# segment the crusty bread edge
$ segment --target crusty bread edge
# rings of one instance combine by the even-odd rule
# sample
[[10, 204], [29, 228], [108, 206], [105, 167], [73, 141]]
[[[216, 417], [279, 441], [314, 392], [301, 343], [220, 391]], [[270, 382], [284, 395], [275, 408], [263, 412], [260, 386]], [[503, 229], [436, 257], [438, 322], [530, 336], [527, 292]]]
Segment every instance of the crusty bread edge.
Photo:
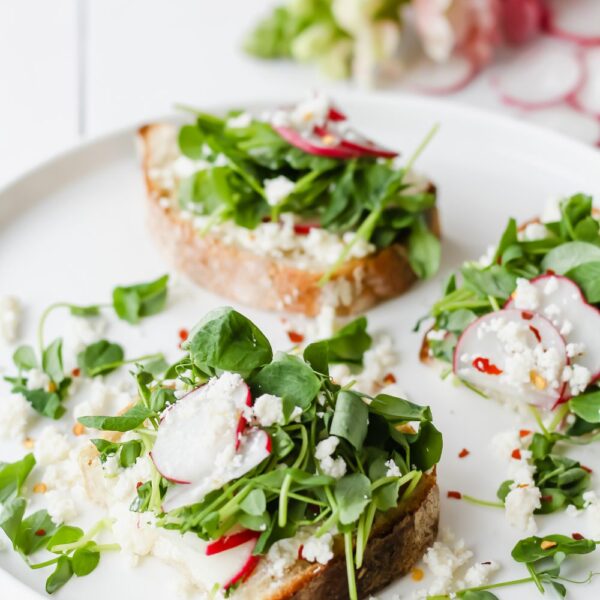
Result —
[[[200, 237], [191, 222], [182, 219], [172, 196], [172, 190], [161, 189], [149, 175], [151, 169], [161, 163], [161, 154], [169, 152], [160, 146], [174, 126], [165, 124], [152, 124], [141, 127], [138, 134], [148, 201], [148, 220], [152, 233], [162, 247], [173, 266], [199, 285], [239, 303], [267, 310], [280, 310], [314, 316], [319, 313], [323, 305], [332, 303], [331, 298], [336, 296], [335, 287], [343, 286], [345, 299], [337, 308], [338, 315], [359, 313], [382, 301], [399, 295], [408, 289], [417, 279], [409, 264], [406, 247], [401, 244], [396, 244], [365, 257], [348, 261], [334, 275], [328, 286], [322, 287], [317, 284], [323, 273], [298, 268], [286, 262], [253, 253], [222, 241], [215, 235], [207, 234]], [[435, 207], [426, 214], [430, 228], [439, 238], [440, 232], [438, 212]], [[161, 198], [170, 198], [171, 207], [161, 202]]]

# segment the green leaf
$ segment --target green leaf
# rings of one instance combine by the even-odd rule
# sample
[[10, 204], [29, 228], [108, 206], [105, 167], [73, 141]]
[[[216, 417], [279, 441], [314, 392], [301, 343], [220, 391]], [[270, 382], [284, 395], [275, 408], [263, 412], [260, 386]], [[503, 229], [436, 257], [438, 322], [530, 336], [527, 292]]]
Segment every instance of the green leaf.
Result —
[[569, 409], [579, 417], [589, 423], [600, 423], [600, 390], [586, 393], [574, 397], [569, 400]]
[[552, 271], [558, 274], [565, 274], [584, 264], [592, 262], [600, 262], [600, 247], [591, 243], [578, 241], [572, 241], [561, 245], [551, 250], [543, 259], [541, 265], [543, 270], [548, 271]]
[[80, 306], [74, 305], [69, 305], [70, 312], [73, 316], [86, 317], [94, 317], [100, 315], [100, 307], [97, 305]]
[[16, 545], [16, 549], [20, 551], [23, 555], [27, 556], [46, 546], [50, 538], [56, 530], [56, 526], [49, 515], [46, 510], [39, 510], [22, 520]]
[[154, 412], [143, 405], [139, 404], [130, 409], [120, 416], [85, 416], [78, 419], [80, 423], [87, 427], [100, 430], [123, 432], [129, 431], [138, 427], [148, 418], [155, 415]]
[[58, 384], [65, 378], [64, 374], [62, 356], [62, 339], [58, 338], [51, 343], [43, 352], [42, 361], [42, 367], [44, 371], [54, 383]]
[[15, 365], [20, 371], [27, 371], [33, 368], [36, 368], [38, 364], [36, 355], [34, 349], [28, 345], [24, 345], [17, 348], [13, 354], [12, 358]]
[[13, 463], [0, 463], [0, 503], [20, 495], [22, 486], [36, 464], [33, 454], [27, 454], [24, 458]]
[[0, 527], [12, 543], [14, 548], [17, 549], [19, 536], [21, 528], [21, 523], [23, 519], [27, 503], [25, 499], [20, 497], [11, 497], [1, 505], [0, 516]]
[[457, 597], [463, 600], [499, 600], [497, 596], [492, 593], [488, 591], [466, 591], [457, 593]]
[[[511, 555], [515, 561], [523, 563], [531, 563], [545, 558], [552, 557], [558, 552], [564, 553], [566, 555], [576, 555], [587, 554], [595, 550], [596, 546], [595, 541], [587, 539], [575, 540], [570, 537], [559, 535], [549, 535], [542, 538], [534, 536], [519, 541], [512, 550]], [[546, 549], [542, 549], [541, 545], [543, 541], [555, 542], [555, 546]]]
[[493, 265], [484, 269], [473, 266], [464, 266], [462, 269], [463, 276], [467, 285], [483, 296], [491, 296], [503, 300], [507, 300], [514, 290], [516, 286], [516, 275], [506, 270], [506, 268], [499, 265]]
[[508, 223], [501, 237], [500, 243], [497, 248], [492, 262], [497, 263], [509, 247], [518, 243], [518, 230], [515, 218], [510, 218]]
[[55, 570], [47, 579], [45, 589], [48, 594], [52, 594], [65, 585], [70, 580], [73, 575], [73, 570], [70, 558], [64, 555], [59, 557]]
[[83, 547], [76, 550], [72, 557], [72, 569], [75, 575], [79, 577], [86, 576], [95, 570], [100, 561], [100, 552], [94, 549], [97, 546], [92, 542]]
[[105, 340], [101, 340], [86, 347], [83, 351], [78, 354], [77, 359], [78, 365], [84, 375], [88, 377], [93, 377], [106, 374], [114, 370], [124, 359], [124, 353], [123, 348], [119, 345]]
[[48, 542], [47, 549], [51, 552], [59, 553], [54, 550], [57, 546], [61, 546], [76, 543], [82, 538], [84, 534], [83, 530], [77, 527], [66, 525], [61, 525], [56, 531]]
[[184, 155], [191, 159], [196, 160], [202, 158], [203, 154], [204, 138], [199, 129], [194, 125], [185, 125], [179, 130], [178, 141], [179, 147], [183, 155]]
[[256, 390], [256, 395], [265, 394], [271, 394], [281, 397], [284, 401], [284, 411], [287, 417], [294, 406], [298, 406], [304, 410], [310, 407], [311, 403], [319, 392], [321, 385], [321, 381], [311, 368], [299, 357], [282, 353], [278, 353], [272, 362], [261, 369], [251, 380], [251, 387]]
[[600, 261], [588, 262], [569, 270], [565, 275], [579, 285], [585, 297], [589, 303], [594, 304], [600, 303]]
[[266, 509], [266, 497], [264, 492], [260, 489], [253, 489], [240, 504], [240, 508], [249, 515], [258, 516], [262, 515]]
[[163, 310], [166, 304], [167, 295], [168, 275], [165, 275], [155, 280], [147, 283], [142, 283], [129, 286], [120, 286], [115, 288], [113, 292], [113, 306], [118, 317], [130, 323], [135, 324], [139, 322], [140, 318], [153, 315]]
[[511, 492], [511, 487], [514, 482], [513, 480], [505, 480], [499, 487], [496, 494], [499, 500], [505, 503], [506, 496]]
[[430, 408], [426, 406], [421, 406], [404, 399], [385, 394], [378, 394], [372, 401], [369, 406], [369, 411], [382, 416], [388, 420], [393, 422], [422, 421], [430, 421], [432, 417]]
[[371, 337], [367, 332], [367, 320], [364, 316], [356, 319], [347, 324], [335, 333], [332, 337], [327, 340], [328, 358], [328, 363], [347, 363], [362, 364], [364, 353], [371, 347], [372, 341]]
[[273, 452], [276, 457], [280, 459], [284, 458], [293, 451], [295, 446], [291, 437], [287, 434], [285, 430], [280, 427], [276, 426], [270, 433], [273, 448]]
[[239, 373], [243, 378], [247, 377], [256, 369], [270, 362], [272, 358], [272, 352], [270, 344], [262, 332], [246, 317], [229, 307], [224, 307], [210, 312], [190, 333], [188, 348], [194, 364], [204, 372], [212, 375], [227, 371]]
[[416, 466], [419, 470], [425, 471], [429, 469], [439, 462], [442, 454], [443, 444], [442, 435], [430, 421], [425, 421], [420, 424], [419, 430], [415, 438], [411, 443], [410, 447], [411, 451], [411, 463]]
[[61, 397], [56, 392], [48, 392], [42, 389], [30, 390], [24, 388], [18, 390], [32, 406], [36, 411], [42, 415], [56, 420], [62, 417], [66, 411], [62, 403]]
[[121, 445], [121, 449], [119, 457], [119, 463], [123, 468], [127, 468], [133, 466], [141, 455], [143, 448], [142, 443], [138, 440], [129, 440]]
[[337, 481], [334, 490], [334, 496], [338, 506], [340, 523], [344, 525], [356, 522], [371, 499], [371, 488], [370, 481], [366, 476], [359, 473], [354, 473], [343, 477]]
[[368, 431], [368, 417], [369, 409], [367, 405], [359, 394], [349, 391], [342, 391], [338, 394], [336, 402], [333, 419], [331, 423], [330, 430], [331, 434], [348, 441], [357, 451], [361, 450]]
[[310, 344], [304, 349], [303, 356], [304, 360], [310, 365], [313, 370], [326, 376], [329, 376], [329, 349], [327, 340], [315, 342]]
[[439, 239], [429, 230], [421, 218], [412, 228], [408, 240], [408, 256], [410, 265], [412, 269], [418, 277], [423, 279], [433, 276], [439, 269], [441, 254], [441, 247]]

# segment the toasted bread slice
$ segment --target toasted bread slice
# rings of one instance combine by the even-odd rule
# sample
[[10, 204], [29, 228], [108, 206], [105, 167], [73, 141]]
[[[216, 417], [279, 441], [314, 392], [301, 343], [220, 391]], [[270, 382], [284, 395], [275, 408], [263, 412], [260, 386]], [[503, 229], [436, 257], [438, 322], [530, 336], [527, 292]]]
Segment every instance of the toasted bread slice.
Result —
[[[139, 131], [144, 176], [147, 190], [149, 223], [152, 231], [173, 265], [199, 285], [242, 304], [269, 310], [283, 310], [315, 316], [325, 304], [337, 304], [338, 314], [359, 313], [384, 300], [397, 296], [409, 288], [417, 278], [409, 264], [406, 247], [401, 244], [395, 244], [364, 257], [352, 259], [343, 264], [325, 287], [318, 284], [323, 272], [300, 268], [288, 262], [257, 254], [234, 244], [225, 242], [216, 234], [199, 235], [192, 222], [183, 218], [178, 208], [173, 187], [161, 184], [160, 179], [151, 175], [167, 167], [178, 158], [177, 128], [169, 124], [153, 124], [142, 127]], [[437, 209], [433, 208], [427, 214], [428, 225], [439, 238], [440, 230]], [[429, 191], [435, 191], [434, 185], [429, 184]]]
[[[376, 521], [368, 542], [363, 564], [356, 574], [356, 578], [359, 598], [366, 598], [382, 589], [399, 577], [408, 573], [421, 558], [428, 547], [432, 545], [437, 536], [439, 517], [439, 492], [434, 472], [424, 476], [408, 500], [399, 504], [397, 508], [382, 514]], [[298, 560], [287, 572], [283, 580], [275, 580], [270, 577], [266, 565], [260, 565], [253, 575], [237, 589], [234, 598], [245, 600], [345, 600], [349, 597], [343, 541], [340, 536], [334, 542], [334, 558], [325, 565]]]

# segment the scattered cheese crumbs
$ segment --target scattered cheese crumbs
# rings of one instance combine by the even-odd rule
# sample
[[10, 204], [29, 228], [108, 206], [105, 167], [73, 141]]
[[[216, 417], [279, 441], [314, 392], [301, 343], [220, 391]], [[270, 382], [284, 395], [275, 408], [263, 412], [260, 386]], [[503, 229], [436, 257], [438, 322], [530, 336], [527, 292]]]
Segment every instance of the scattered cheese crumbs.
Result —
[[273, 206], [277, 206], [291, 194], [296, 184], [285, 176], [281, 175], [271, 179], [267, 179], [263, 181], [266, 199], [269, 205]]
[[0, 336], [6, 343], [11, 344], [17, 340], [20, 325], [22, 310], [20, 301], [15, 296], [7, 296], [0, 299]]
[[486, 267], [492, 264], [496, 251], [496, 247], [491, 245], [487, 247], [487, 248], [485, 253], [478, 259], [477, 263], [482, 267]]
[[71, 446], [66, 436], [59, 431], [55, 426], [46, 426], [42, 431], [35, 446], [34, 453], [37, 465], [42, 466], [47, 466], [65, 459], [71, 450]]
[[530, 310], [535, 311], [539, 306], [539, 293], [537, 288], [528, 280], [524, 278], [517, 278], [517, 286], [513, 294], [514, 305], [516, 309], [525, 310]]
[[6, 395], [2, 394], [0, 397], [0, 438], [8, 439], [21, 440], [24, 438], [29, 424], [35, 413], [32, 407], [21, 394], [12, 394]]
[[269, 394], [263, 394], [256, 399], [251, 411], [252, 415], [256, 418], [259, 424], [264, 427], [268, 427], [277, 424], [283, 424], [284, 422], [282, 399], [277, 396]]
[[27, 390], [33, 390], [42, 389], [47, 390], [50, 382], [48, 375], [39, 369], [33, 368], [28, 371], [27, 376]]
[[326, 475], [339, 479], [346, 473], [346, 463], [342, 457], [332, 458], [332, 456], [339, 443], [339, 439], [334, 436], [330, 436], [317, 444], [315, 451], [315, 458], [318, 460], [321, 471]]
[[252, 122], [252, 117], [248, 112], [243, 112], [236, 116], [230, 117], [227, 121], [227, 127], [231, 129], [240, 128], [245, 128], [249, 126]]
[[399, 468], [393, 459], [390, 459], [384, 463], [387, 468], [386, 475], [386, 477], [401, 477], [401, 472]]
[[591, 380], [591, 372], [585, 367], [576, 364], [571, 366], [567, 366], [563, 369], [562, 378], [563, 381], [568, 383], [572, 395], [575, 396], [584, 392]]
[[127, 559], [131, 566], [137, 566], [140, 557], [149, 555], [153, 550], [157, 541], [158, 535], [155, 525], [155, 516], [151, 513], [137, 513], [131, 512], [126, 504], [118, 503], [111, 506], [109, 512], [113, 520], [112, 531], [116, 541], [121, 547], [121, 552]]
[[446, 336], [448, 332], [446, 330], [442, 329], [431, 329], [427, 334], [426, 336], [427, 340], [434, 341], [443, 341]]
[[545, 225], [541, 223], [529, 223], [525, 228], [520, 237], [526, 241], [537, 241], [545, 239], [548, 237], [548, 231]]
[[333, 536], [331, 533], [326, 533], [319, 538], [312, 536], [302, 544], [302, 557], [309, 562], [317, 562], [323, 565], [327, 564], [333, 557]]
[[53, 490], [46, 493], [45, 498], [47, 505], [47, 510], [50, 516], [55, 523], [60, 524], [71, 521], [79, 515], [79, 511], [70, 490]]

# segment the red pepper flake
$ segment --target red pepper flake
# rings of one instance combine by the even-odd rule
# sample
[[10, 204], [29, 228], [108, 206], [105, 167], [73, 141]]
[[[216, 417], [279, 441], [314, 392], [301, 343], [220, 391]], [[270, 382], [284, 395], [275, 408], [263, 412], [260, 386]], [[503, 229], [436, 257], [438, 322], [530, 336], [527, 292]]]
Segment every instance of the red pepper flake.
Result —
[[520, 439], [526, 437], [531, 434], [532, 434], [532, 432], [531, 430], [521, 429], [519, 432]]
[[462, 495], [460, 492], [456, 491], [448, 491], [447, 493], [447, 497], [452, 499], [456, 499], [458, 500], [462, 499]]
[[303, 342], [304, 338], [302, 334], [292, 330], [287, 332], [288, 337], [292, 343], [298, 344], [299, 343]]
[[298, 560], [302, 560], [303, 558], [302, 551], [303, 553], [304, 545], [300, 545], [298, 549], [298, 552], [297, 556]]
[[491, 375], [500, 375], [503, 371], [495, 365], [491, 364], [489, 359], [482, 357], [477, 357], [473, 360], [472, 364], [474, 368], [483, 373]]
[[391, 373], [387, 373], [384, 378], [384, 382], [387, 384], [394, 384], [397, 382], [396, 378], [393, 373], [389, 372]]
[[553, 496], [551, 495], [540, 496], [540, 500], [545, 503], [552, 502], [553, 498]]
[[74, 377], [78, 377], [81, 375], [81, 371], [80, 368], [77, 367], [72, 369], [71, 374]]
[[583, 535], [579, 533], [575, 532], [571, 534], [571, 536], [574, 540], [579, 541], [585, 539]]
[[584, 465], [580, 465], [582, 469], [588, 473], [593, 473], [592, 469]]
[[542, 340], [541, 335], [538, 329], [532, 325], [528, 325], [530, 330], [534, 335], [539, 344]]
[[143, 482], [139, 481], [136, 484], [136, 490], [140, 488], [143, 484]]
[[532, 320], [534, 316], [534, 313], [526, 311], [522, 311], [521, 313], [521, 317], [525, 320]]
[[35, 533], [36, 536], [41, 537], [45, 536], [46, 534], [46, 530], [44, 529], [38, 529]]
[[469, 449], [463, 448], [458, 455], [459, 458], [463, 458], [467, 457], [470, 453]]
[[189, 335], [189, 331], [187, 329], [183, 328], [181, 329], [180, 329], [178, 333], [179, 337], [182, 342], [187, 340]]
[[517, 448], [513, 450], [511, 454], [511, 457], [516, 460], [521, 460], [522, 458], [520, 449]]
[[554, 276], [556, 274], [554, 270], [548, 269], [546, 272], [547, 276], [548, 275]]

